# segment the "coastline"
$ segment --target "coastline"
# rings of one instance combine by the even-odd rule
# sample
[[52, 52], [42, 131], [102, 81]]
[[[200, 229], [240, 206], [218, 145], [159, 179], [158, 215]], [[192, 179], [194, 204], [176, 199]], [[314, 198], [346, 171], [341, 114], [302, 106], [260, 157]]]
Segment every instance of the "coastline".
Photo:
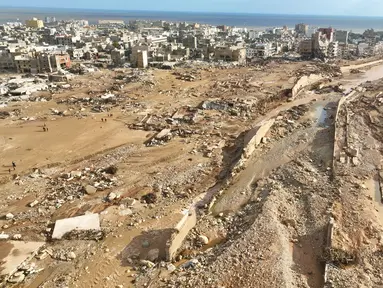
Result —
[[310, 15], [259, 14], [231, 13], [194, 12], [138, 11], [114, 10], [71, 9], [53, 8], [33, 8], [11, 7], [1, 7], [0, 12], [0, 24], [18, 20], [22, 22], [33, 17], [42, 18], [46, 16], [54, 16], [58, 19], [62, 20], [79, 19], [84, 19], [88, 20], [90, 24], [96, 24], [98, 20], [108, 19], [117, 20], [121, 20], [128, 22], [131, 20], [151, 20], [156, 21], [160, 20], [178, 22], [198, 23], [212, 25], [223, 25], [241, 27], [245, 27], [249, 29], [263, 29], [273, 27], [281, 27], [285, 25], [291, 28], [298, 23], [306, 23], [312, 26], [321, 27], [331, 27], [341, 30], [346, 30], [360, 33], [367, 29], [372, 28], [376, 30], [383, 30], [383, 17], [338, 16]]

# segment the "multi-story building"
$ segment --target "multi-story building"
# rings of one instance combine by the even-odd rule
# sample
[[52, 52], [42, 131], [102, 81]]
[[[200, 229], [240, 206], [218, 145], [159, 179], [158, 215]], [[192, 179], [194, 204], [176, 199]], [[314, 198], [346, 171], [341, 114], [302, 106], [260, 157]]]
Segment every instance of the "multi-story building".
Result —
[[121, 64], [125, 63], [125, 51], [120, 49], [116, 49], [111, 51], [111, 59], [113, 64], [118, 66], [119, 65], [123, 65]]
[[340, 43], [345, 44], [349, 43], [348, 42], [349, 32], [347, 31], [337, 30], [335, 33], [335, 40]]
[[312, 39], [307, 39], [302, 41], [301, 40], [299, 47], [299, 52], [302, 56], [303, 57], [309, 57], [309, 58], [313, 56], [313, 43]]
[[312, 35], [311, 39], [302, 40], [299, 46], [299, 53], [304, 57], [332, 58], [335, 58], [339, 56], [339, 46], [337, 41], [335, 41], [334, 32], [335, 32], [333, 28], [321, 28]]
[[339, 46], [337, 41], [332, 41], [334, 42], [330, 42], [328, 47], [327, 56], [329, 58], [337, 58], [339, 55]]
[[149, 51], [143, 50], [138, 50], [137, 53], [137, 67], [140, 68], [146, 68], [148, 65], [148, 57], [147, 52]]
[[58, 45], [68, 46], [72, 46], [73, 44], [73, 36], [71, 35], [56, 35], [55, 38], [55, 43]]
[[26, 20], [25, 22], [27, 27], [29, 28], [33, 28], [37, 29], [45, 27], [44, 26], [44, 25], [43, 21], [36, 18], [32, 18], [31, 20]]
[[54, 72], [61, 68], [71, 68], [71, 63], [69, 54], [61, 52], [59, 53], [52, 52], [54, 53], [34, 53], [31, 55], [26, 54], [15, 56], [14, 62], [18, 73], [49, 73]]
[[37, 59], [29, 55], [19, 55], [15, 56], [14, 60], [17, 72], [20, 73], [39, 73], [38, 68], [38, 63]]
[[46, 18], [45, 16], [45, 23], [52, 23], [56, 22], [56, 18], [54, 17], [47, 16]]
[[12, 54], [7, 51], [0, 51], [0, 70], [15, 70], [16, 68]]
[[308, 31], [308, 26], [307, 24], [299, 23], [301, 24], [296, 24], [295, 28], [295, 32], [298, 34], [302, 35], [306, 35]]
[[326, 36], [326, 37], [329, 42], [333, 42], [334, 41], [335, 29], [331, 27], [327, 28], [320, 28], [319, 27], [318, 32], [321, 32], [321, 34]]
[[229, 47], [225, 46], [220, 46], [222, 47], [216, 47], [214, 51], [215, 55], [215, 57], [214, 55], [216, 61], [220, 60], [227, 61], [233, 61], [238, 62], [242, 64], [246, 63], [246, 48], [234, 46]]
[[251, 46], [251, 47], [246, 49], [246, 57], [249, 58], [253, 58], [257, 57], [262, 58], [267, 58], [272, 56], [275, 55], [276, 51], [276, 50], [272, 43], [258, 43], [256, 44]]
[[259, 31], [251, 30], [248, 32], [248, 38], [251, 39], [257, 39], [261, 37], [263, 33], [264, 32]]
[[182, 42], [183, 44], [186, 48], [195, 49], [198, 47], [197, 37], [196, 37], [192, 35], [187, 35], [183, 40]]
[[362, 42], [357, 45], [357, 55], [360, 56], [367, 56], [370, 52], [370, 48], [369, 44]]

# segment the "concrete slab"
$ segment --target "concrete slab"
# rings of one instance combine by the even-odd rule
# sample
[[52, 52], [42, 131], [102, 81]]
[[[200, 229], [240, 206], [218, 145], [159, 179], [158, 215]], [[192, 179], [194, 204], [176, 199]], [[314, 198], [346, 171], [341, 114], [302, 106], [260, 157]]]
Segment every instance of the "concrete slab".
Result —
[[88, 214], [86, 215], [58, 220], [57, 220], [55, 224], [54, 230], [52, 235], [52, 239], [61, 239], [65, 234], [74, 230], [101, 230], [100, 223], [99, 214]]
[[182, 245], [190, 230], [193, 229], [197, 222], [196, 210], [193, 204], [191, 209], [186, 210], [182, 211], [183, 218], [176, 224], [174, 233], [170, 234], [170, 239], [167, 241], [165, 253], [166, 257], [166, 261], [172, 261], [176, 255], [178, 250]]
[[46, 243], [44, 242], [35, 242], [13, 241], [5, 241], [0, 243], [0, 276], [4, 276], [11, 275], [17, 271], [17, 269], [23, 262], [28, 261], [33, 258], [35, 254], [39, 249], [41, 247]]

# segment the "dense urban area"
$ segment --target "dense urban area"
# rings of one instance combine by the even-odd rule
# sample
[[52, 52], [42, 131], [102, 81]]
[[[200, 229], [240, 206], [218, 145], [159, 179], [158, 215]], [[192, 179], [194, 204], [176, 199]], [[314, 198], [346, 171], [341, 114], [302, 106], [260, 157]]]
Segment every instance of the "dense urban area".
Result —
[[33, 18], [24, 23], [14, 22], [0, 26], [0, 287], [200, 287], [223, 288], [252, 287], [383, 287], [383, 173], [382, 168], [383, 136], [383, 33], [370, 29], [361, 34], [301, 24], [291, 27], [273, 28], [265, 30], [160, 21], [139, 21], [100, 20], [96, 26], [85, 20], [58, 21], [51, 15], [43, 20]]

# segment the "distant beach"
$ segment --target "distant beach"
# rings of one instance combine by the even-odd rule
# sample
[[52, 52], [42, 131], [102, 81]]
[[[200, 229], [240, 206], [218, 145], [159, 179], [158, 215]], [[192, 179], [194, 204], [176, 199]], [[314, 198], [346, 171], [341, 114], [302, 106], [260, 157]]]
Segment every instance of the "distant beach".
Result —
[[334, 16], [296, 15], [268, 14], [221, 13], [174, 12], [156, 11], [140, 11], [106, 10], [76, 9], [42, 8], [18, 8], [0, 7], [0, 24], [18, 20], [22, 22], [33, 17], [44, 19], [45, 16], [55, 16], [58, 20], [81, 19], [86, 19], [92, 24], [96, 24], [98, 20], [106, 19], [121, 20], [128, 22], [135, 19], [146, 20], [184, 21], [191, 23], [198, 22], [196, 23], [215, 25], [223, 25], [252, 28], [279, 27], [284, 26], [293, 27], [298, 23], [305, 23], [313, 26], [322, 27], [327, 27], [331, 26], [336, 29], [346, 30], [350, 30], [354, 32], [362, 32], [367, 29], [372, 28], [376, 30], [383, 30], [383, 17]]

